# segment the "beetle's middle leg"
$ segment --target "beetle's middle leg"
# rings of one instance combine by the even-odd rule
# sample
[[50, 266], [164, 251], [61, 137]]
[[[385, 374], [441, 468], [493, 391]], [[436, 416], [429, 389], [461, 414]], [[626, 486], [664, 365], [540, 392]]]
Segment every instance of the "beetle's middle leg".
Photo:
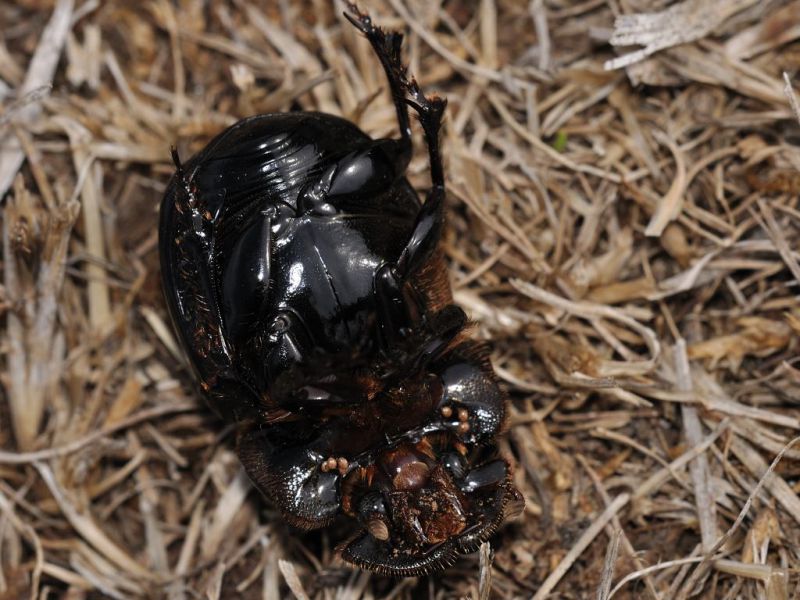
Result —
[[185, 236], [192, 236], [193, 242], [203, 249], [206, 256], [210, 258], [211, 236], [213, 226], [210, 213], [204, 210], [197, 196], [197, 190], [191, 175], [187, 174], [183, 164], [180, 159], [177, 149], [173, 146], [170, 150], [172, 158], [176, 168], [176, 184], [174, 208], [179, 214], [179, 220], [186, 224], [185, 230], [181, 233]]

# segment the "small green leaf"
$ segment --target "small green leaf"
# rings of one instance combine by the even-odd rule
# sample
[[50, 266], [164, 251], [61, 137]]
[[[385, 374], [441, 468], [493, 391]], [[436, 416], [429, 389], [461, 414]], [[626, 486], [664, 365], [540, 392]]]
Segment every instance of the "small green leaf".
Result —
[[553, 148], [558, 152], [562, 152], [565, 150], [567, 142], [567, 134], [563, 130], [559, 130], [557, 133], [552, 143]]

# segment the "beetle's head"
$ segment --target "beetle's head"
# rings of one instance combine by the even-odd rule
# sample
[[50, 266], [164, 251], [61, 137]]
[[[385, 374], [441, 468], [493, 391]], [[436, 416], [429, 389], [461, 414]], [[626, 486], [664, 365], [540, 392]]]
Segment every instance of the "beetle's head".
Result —
[[360, 567], [388, 574], [406, 576], [423, 574], [450, 563], [456, 554], [474, 551], [480, 543], [490, 536], [505, 518], [521, 510], [522, 498], [511, 483], [508, 464], [497, 456], [493, 448], [481, 448], [468, 457], [464, 447], [457, 442], [432, 444], [427, 437], [416, 443], [406, 443], [384, 450], [370, 467], [352, 471], [343, 484], [343, 507], [360, 521], [364, 529], [342, 547], [343, 559]]

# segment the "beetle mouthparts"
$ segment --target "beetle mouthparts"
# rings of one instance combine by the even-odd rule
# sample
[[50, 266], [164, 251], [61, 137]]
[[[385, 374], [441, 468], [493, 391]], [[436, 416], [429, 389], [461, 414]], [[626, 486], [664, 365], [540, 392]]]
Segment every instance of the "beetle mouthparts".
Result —
[[481, 543], [490, 537], [507, 516], [506, 506], [515, 506], [516, 511], [522, 502], [509, 477], [495, 486], [466, 493], [443, 489], [414, 492], [395, 492], [391, 501], [391, 529], [381, 517], [368, 521], [366, 530], [338, 548], [344, 559], [360, 567], [385, 574], [404, 576], [419, 576], [438, 570], [452, 563], [456, 555], [476, 550]]

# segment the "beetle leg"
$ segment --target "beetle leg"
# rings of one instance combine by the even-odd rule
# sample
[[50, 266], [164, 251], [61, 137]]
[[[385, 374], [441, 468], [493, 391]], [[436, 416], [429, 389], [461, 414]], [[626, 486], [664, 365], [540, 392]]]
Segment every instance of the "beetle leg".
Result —
[[[307, 379], [302, 366], [307, 364], [313, 352], [313, 338], [300, 317], [292, 310], [282, 310], [275, 315], [266, 330], [266, 337], [259, 342], [263, 345], [258, 359], [262, 373], [264, 387], [268, 388], [269, 395], [277, 405], [282, 406], [297, 401], [297, 392], [301, 392]], [[256, 364], [252, 364], [253, 370], [260, 367]]]
[[[326, 173], [321, 178], [323, 193], [318, 195], [325, 201], [320, 205], [330, 207], [336, 210], [329, 202], [336, 203], [337, 199], [355, 196], [367, 196], [380, 194], [388, 189], [399, 179], [403, 177], [409, 162], [410, 154], [410, 146], [402, 140], [392, 139], [380, 139], [371, 141], [361, 148], [347, 154], [334, 165], [330, 174]], [[304, 192], [301, 197], [305, 205], [309, 204], [306, 198], [316, 192], [316, 185], [308, 192]], [[318, 209], [317, 214], [323, 214]]]
[[207, 230], [209, 226], [205, 221], [207, 220], [200, 209], [197, 199], [196, 190], [191, 179], [186, 173], [176, 148], [172, 146], [170, 150], [173, 161], [176, 167], [176, 186], [174, 206], [184, 220], [188, 219], [190, 226], [185, 233], [192, 234], [204, 249], [209, 248], [210, 244]]
[[501, 429], [505, 418], [505, 398], [496, 380], [484, 346], [474, 341], [467, 341], [458, 345], [434, 368], [434, 372], [438, 372], [443, 388], [442, 397], [437, 410], [441, 416], [444, 427], [451, 430], [465, 443], [479, 443], [490, 439], [497, 435]]
[[338, 471], [340, 475], [344, 475], [348, 472], [349, 462], [345, 457], [337, 457], [331, 456], [320, 463], [319, 467], [322, 472]]
[[434, 187], [428, 195], [425, 203], [418, 214], [412, 233], [397, 261], [395, 267], [401, 278], [405, 280], [421, 268], [434, 251], [440, 239], [443, 223], [444, 187], [438, 188]]
[[444, 218], [445, 183], [442, 159], [439, 148], [439, 133], [447, 100], [435, 96], [428, 98], [423, 94], [413, 77], [410, 81], [404, 80], [404, 88], [409, 97], [406, 101], [415, 109], [419, 116], [420, 123], [423, 129], [428, 149], [431, 174], [431, 188], [427, 195], [426, 200], [417, 217], [413, 231], [397, 262], [397, 268], [404, 278], [414, 273], [421, 267], [434, 251], [440, 239]]
[[467, 317], [463, 310], [455, 305], [448, 305], [430, 317], [427, 322], [428, 333], [420, 345], [414, 367], [417, 368], [434, 361], [444, 354], [453, 341], [467, 324]]
[[243, 380], [233, 364], [232, 351], [223, 332], [223, 321], [215, 295], [217, 283], [210, 265], [213, 224], [200, 203], [195, 184], [180, 159], [174, 146], [170, 151], [176, 167], [176, 173], [168, 188], [162, 213], [161, 236], [166, 231], [173, 232], [162, 248], [162, 272], [166, 285], [182, 290], [168, 299], [169, 308], [185, 347], [200, 380], [200, 386], [214, 411], [227, 418], [236, 420], [257, 414], [263, 408], [259, 395], [251, 386], [251, 382]]
[[403, 36], [400, 32], [393, 31], [387, 32], [381, 28], [374, 25], [369, 15], [363, 12], [352, 2], [348, 2], [348, 8], [352, 14], [344, 13], [345, 17], [366, 36], [379, 60], [386, 74], [397, 113], [398, 121], [402, 142], [410, 159], [411, 147], [411, 131], [409, 117], [405, 97], [405, 68], [401, 60], [401, 48]]
[[444, 171], [439, 148], [439, 132], [447, 100], [434, 96], [430, 98], [425, 96], [414, 79], [407, 79], [406, 69], [402, 64], [400, 54], [402, 34], [395, 32], [386, 32], [373, 24], [368, 14], [362, 12], [352, 3], [347, 3], [354, 16], [345, 13], [345, 17], [366, 35], [382, 64], [387, 75], [397, 111], [402, 138], [401, 142], [411, 147], [411, 134], [407, 106], [411, 106], [418, 114], [428, 148], [432, 182], [425, 204], [418, 215], [413, 232], [396, 265], [397, 273], [403, 280], [422, 266], [438, 243], [443, 223], [443, 208], [445, 193]]
[[345, 13], [345, 17], [366, 35], [381, 63], [387, 76], [397, 112], [401, 135], [401, 146], [411, 151], [411, 133], [408, 112], [409, 104], [418, 114], [428, 147], [432, 184], [425, 203], [418, 213], [411, 235], [395, 265], [385, 265], [376, 273], [375, 288], [378, 298], [383, 342], [384, 346], [390, 346], [408, 325], [408, 312], [402, 292], [404, 282], [423, 266], [437, 246], [441, 233], [444, 217], [443, 210], [445, 194], [444, 172], [439, 147], [439, 132], [446, 103], [444, 99], [435, 96], [430, 98], [425, 96], [414, 79], [408, 79], [401, 57], [402, 34], [398, 32], [387, 32], [375, 26], [367, 13], [361, 12], [353, 2], [347, 2], [352, 15]]
[[292, 525], [305, 529], [315, 529], [329, 524], [338, 512], [341, 505], [339, 486], [340, 472], [337, 468], [325, 471], [319, 467], [326, 462], [326, 453], [317, 448], [315, 444], [285, 447], [272, 443], [269, 430], [255, 429], [248, 431], [240, 429], [237, 441], [237, 453], [248, 475], [259, 490], [277, 505], [286, 520]]
[[443, 165], [439, 148], [439, 134], [445, 109], [447, 104], [447, 100], [435, 95], [427, 97], [421, 90], [413, 76], [411, 80], [403, 80], [404, 89], [407, 95], [406, 101], [418, 114], [419, 120], [423, 130], [428, 148], [432, 183], [434, 188], [440, 187], [443, 195], [445, 182]]
[[374, 281], [377, 303], [381, 343], [384, 349], [392, 348], [402, 338], [409, 325], [409, 317], [402, 291], [402, 281], [395, 268], [385, 263], [377, 272]]
[[181, 187], [188, 196], [191, 197], [191, 192], [189, 183], [187, 178], [178, 152], [176, 146], [171, 146], [170, 151], [171, 157], [176, 168], [176, 176], [180, 183]]
[[463, 479], [460, 483], [461, 490], [466, 493], [471, 493], [480, 488], [490, 486], [496, 486], [501, 484], [508, 478], [509, 472], [509, 467], [507, 462], [502, 459], [496, 459], [471, 470]]

